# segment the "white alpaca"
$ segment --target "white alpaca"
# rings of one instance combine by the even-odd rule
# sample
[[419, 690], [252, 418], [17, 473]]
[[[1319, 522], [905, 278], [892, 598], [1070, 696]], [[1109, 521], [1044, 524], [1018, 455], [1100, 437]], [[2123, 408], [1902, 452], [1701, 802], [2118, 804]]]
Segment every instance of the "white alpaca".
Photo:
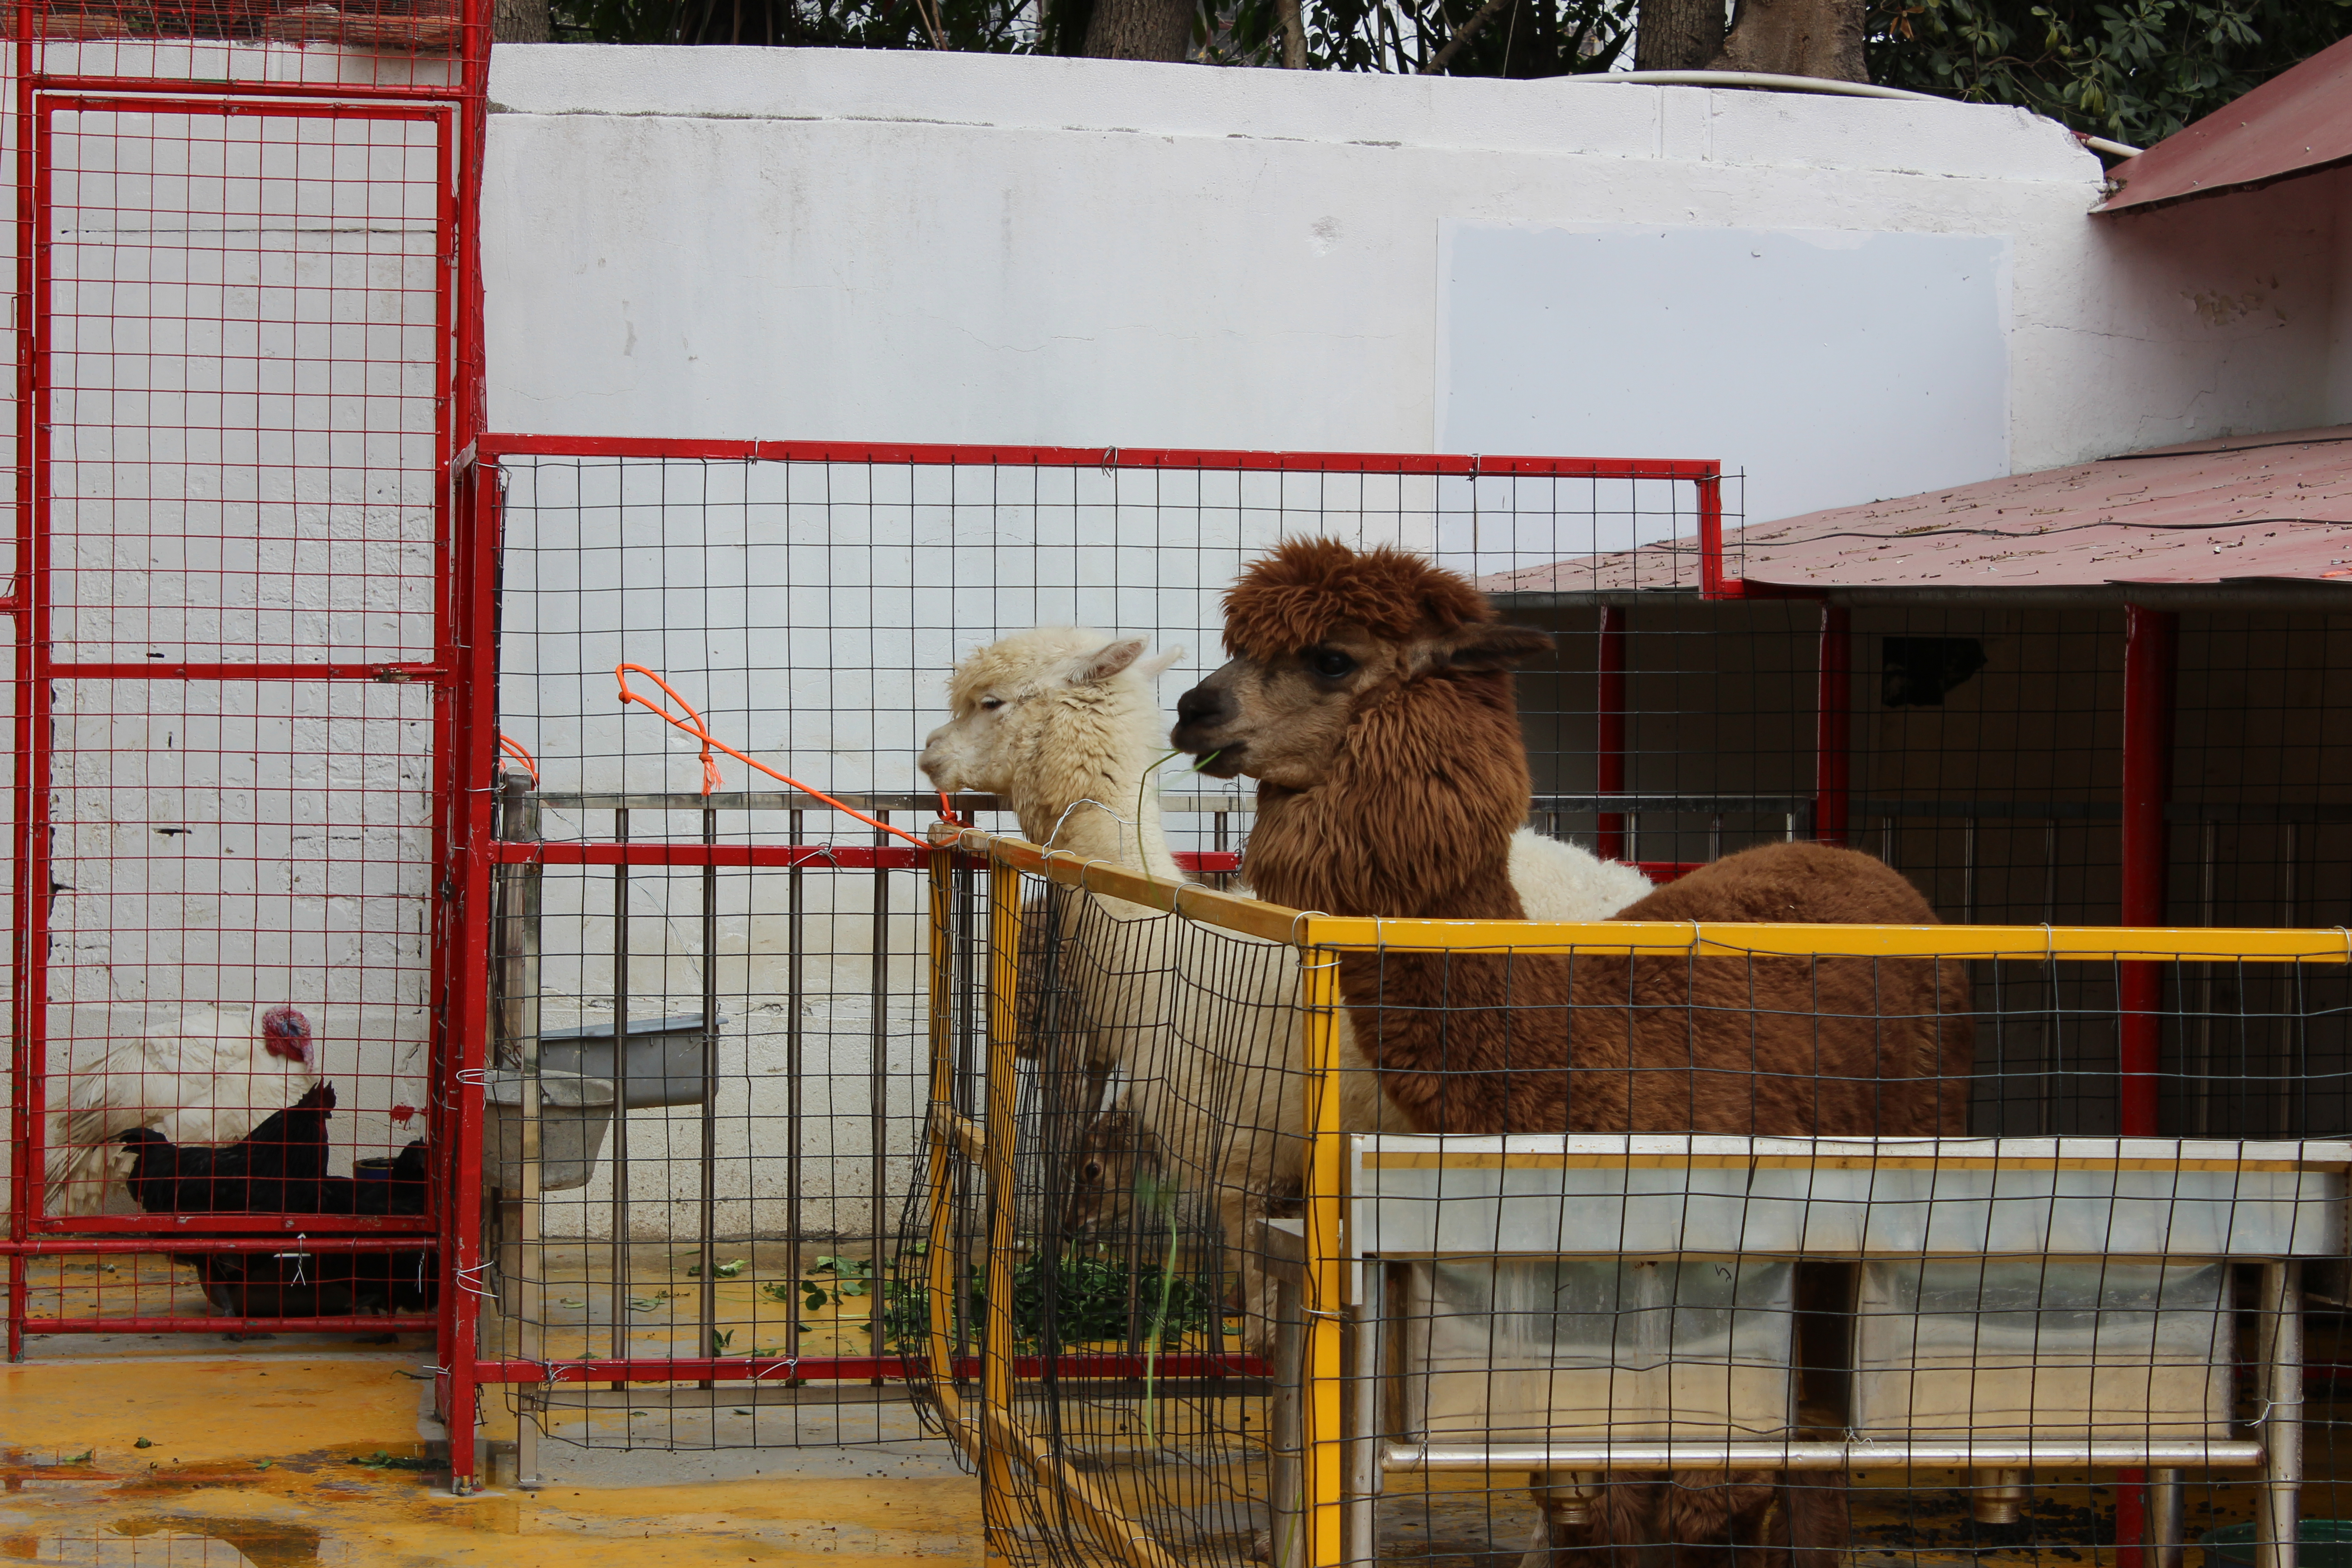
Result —
[[[1065, 896], [1055, 902], [1061, 984], [1077, 1002], [1087, 1066], [1116, 1066], [1124, 1080], [1119, 1107], [1136, 1131], [1128, 1152], [1160, 1163], [1190, 1193], [1212, 1189], [1227, 1243], [1247, 1256], [1271, 1194], [1303, 1179], [1307, 1079], [1295, 950], [1178, 921], [1108, 897]], [[1164, 721], [1149, 684], [1182, 656], [1180, 648], [1146, 660], [1141, 639], [1111, 640], [1080, 628], [1046, 626], [1017, 634], [966, 657], [950, 678], [951, 719], [929, 736], [920, 764], [936, 787], [998, 795], [1034, 843], [1175, 880], [1182, 877], [1166, 843], [1146, 768], [1161, 751]], [[1523, 829], [1511, 845], [1510, 875], [1532, 920], [1603, 920], [1651, 890], [1642, 873]], [[1396, 1121], [1340, 1013], [1341, 1127], [1364, 1131]], [[1129, 1189], [1123, 1168], [1103, 1184], [1116, 1199]], [[1244, 1300], [1255, 1310], [1259, 1292], [1250, 1281]]]

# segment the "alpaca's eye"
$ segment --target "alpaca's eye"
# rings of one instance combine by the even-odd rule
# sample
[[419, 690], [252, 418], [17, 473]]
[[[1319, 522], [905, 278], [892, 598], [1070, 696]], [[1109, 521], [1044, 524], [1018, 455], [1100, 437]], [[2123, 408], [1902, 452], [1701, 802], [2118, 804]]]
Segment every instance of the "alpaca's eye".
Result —
[[983, 711], [994, 711], [1004, 706], [1004, 701], [1002, 698], [991, 697], [982, 699], [978, 705]]
[[1346, 653], [1334, 649], [1317, 649], [1308, 654], [1308, 663], [1317, 675], [1328, 679], [1339, 679], [1352, 672], [1357, 667], [1357, 661]]
[[1097, 1162], [1090, 1161], [1082, 1168], [1081, 1174], [1082, 1180], [1091, 1183], [1100, 1181], [1103, 1173], [1102, 1165]]

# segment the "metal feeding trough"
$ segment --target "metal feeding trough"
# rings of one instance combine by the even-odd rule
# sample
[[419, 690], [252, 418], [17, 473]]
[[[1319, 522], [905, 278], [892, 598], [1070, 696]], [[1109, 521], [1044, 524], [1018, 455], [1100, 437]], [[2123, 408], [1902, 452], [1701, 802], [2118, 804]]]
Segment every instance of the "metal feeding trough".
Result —
[[[1336, 1444], [1343, 1558], [1369, 1556], [1373, 1504], [1389, 1472], [1447, 1470], [1528, 1474], [1571, 1512], [1611, 1474], [1700, 1469], [1849, 1470], [1949, 1467], [1976, 1472], [1980, 1509], [2012, 1505], [2027, 1468], [2146, 1468], [2157, 1560], [2179, 1561], [2182, 1468], [2239, 1469], [2258, 1479], [2259, 1568], [2294, 1568], [2301, 1465], [2301, 1258], [2342, 1255], [2352, 1143], [2081, 1139], [1780, 1139], [1682, 1134], [1513, 1137], [1365, 1135], [1349, 1137], [1336, 1251], [1312, 1256], [1307, 1223], [1271, 1219], [1262, 1228], [1277, 1291], [1273, 1494], [1277, 1541], [1302, 1528], [1310, 1450]], [[1843, 1407], [1817, 1430], [1798, 1419], [1791, 1322], [1809, 1312], [1843, 1317]], [[1349, 1357], [1336, 1425], [1310, 1435], [1304, 1372], [1313, 1334], [1328, 1364]], [[2260, 1344], [2252, 1418], [2231, 1408], [2233, 1325], [2250, 1305]], [[1791, 1271], [1802, 1265], [1850, 1281], [1843, 1299], [1802, 1302]], [[2259, 1273], [2251, 1302], [2233, 1296], [2231, 1275]], [[1343, 1316], [1356, 1324], [1346, 1352], [1334, 1327]]]
[[[586, 1185], [601, 1154], [613, 1117], [614, 1087], [610, 1079], [543, 1067], [537, 1086], [540, 1129], [539, 1191], [562, 1191]], [[524, 1123], [533, 1086], [528, 1074], [495, 1068], [485, 1076], [485, 1099], [490, 1110], [484, 1156], [486, 1180], [509, 1194], [521, 1191], [524, 1162]]]
[[[714, 1076], [707, 1070], [704, 1049], [707, 1021], [701, 1014], [651, 1019], [633, 1019], [626, 1025], [627, 1047], [616, 1070], [613, 1030], [595, 1025], [539, 1036], [539, 1058], [543, 1072], [561, 1072], [612, 1081], [625, 1109], [637, 1109], [704, 1104], [713, 1097]], [[722, 1016], [708, 1026], [713, 1036], [726, 1026]]]

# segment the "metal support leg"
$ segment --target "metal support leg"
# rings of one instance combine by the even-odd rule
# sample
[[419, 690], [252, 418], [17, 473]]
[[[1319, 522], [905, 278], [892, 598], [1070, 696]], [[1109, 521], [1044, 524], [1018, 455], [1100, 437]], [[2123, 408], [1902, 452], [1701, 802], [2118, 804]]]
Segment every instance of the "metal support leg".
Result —
[[1382, 1473], [1378, 1461], [1380, 1425], [1380, 1338], [1385, 1292], [1382, 1266], [1370, 1260], [1363, 1266], [1365, 1300], [1356, 1310], [1347, 1402], [1347, 1434], [1344, 1462], [1346, 1506], [1343, 1525], [1343, 1561], [1351, 1563], [1373, 1564], [1376, 1561], [1376, 1508]]
[[1980, 1523], [2007, 1525], [2017, 1523], [2021, 1517], [2023, 1500], [2023, 1471], [2015, 1469], [1993, 1469], [1975, 1472], [1972, 1476], [1970, 1496], [1974, 1519]]
[[[627, 1360], [630, 1352], [628, 1300], [632, 1289], [630, 1247], [630, 1169], [627, 1055], [626, 1050], [630, 994], [629, 910], [630, 872], [625, 857], [614, 864], [613, 898], [614, 952], [612, 969], [614, 1087], [611, 1134], [610, 1258], [608, 1281], [610, 1354], [614, 1361]], [[629, 811], [625, 805], [614, 810], [614, 842], [625, 847], [629, 842]], [[626, 1382], [615, 1382], [613, 1388], [626, 1389]]]
[[2147, 1543], [2143, 1559], [2147, 1568], [2183, 1568], [2184, 1506], [2181, 1473], [2178, 1468], [2150, 1468], [2147, 1490]]
[[2296, 1568], [2299, 1540], [2299, 1490], [2303, 1475], [2301, 1303], [2298, 1263], [2286, 1261], [2265, 1264], [2262, 1269], [2260, 1297], [2263, 1412], [2260, 1428], [2264, 1448], [2263, 1479], [2256, 1513], [2256, 1568]]
[[1300, 1568], [1305, 1560], [1304, 1509], [1300, 1417], [1301, 1384], [1303, 1373], [1303, 1318], [1298, 1284], [1286, 1269], [1276, 1273], [1274, 1340], [1275, 1382], [1270, 1408], [1269, 1471], [1270, 1547], [1267, 1558], [1273, 1568]]
[[[724, 1349], [717, 1330], [716, 1184], [719, 1029], [717, 990], [718, 943], [717, 926], [718, 883], [715, 861], [707, 861], [702, 871], [701, 891], [702, 1010], [701, 1070], [703, 1090], [699, 1119], [699, 1184], [698, 1196], [698, 1320], [700, 1335], [695, 1354], [718, 1358]], [[706, 806], [702, 814], [702, 840], [706, 849], [714, 849], [717, 842], [717, 812]], [[625, 1057], [625, 1028], [617, 1037]], [[713, 1388], [716, 1383], [705, 1379], [697, 1386]]]

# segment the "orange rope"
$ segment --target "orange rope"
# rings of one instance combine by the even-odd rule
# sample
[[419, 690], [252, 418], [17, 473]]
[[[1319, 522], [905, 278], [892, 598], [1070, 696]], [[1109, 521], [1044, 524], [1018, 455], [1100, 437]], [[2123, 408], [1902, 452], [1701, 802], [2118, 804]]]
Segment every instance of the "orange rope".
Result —
[[[808, 795], [877, 830], [895, 836], [920, 848], [930, 848], [924, 839], [879, 821], [830, 795], [772, 768], [711, 737], [703, 727], [698, 714], [657, 674], [644, 666], [624, 663], [614, 668], [622, 704], [635, 702], [702, 742], [701, 759], [704, 770], [703, 795], [715, 793], [722, 780], [709, 752], [713, 747], [799, 792]], [[683, 719], [628, 689], [625, 673], [633, 670], [650, 679], [686, 712], [688, 718]]]
[[500, 749], [520, 761], [530, 777], [534, 789], [540, 785], [540, 775], [533, 756], [521, 744], [501, 731], [498, 736], [498, 742]]

